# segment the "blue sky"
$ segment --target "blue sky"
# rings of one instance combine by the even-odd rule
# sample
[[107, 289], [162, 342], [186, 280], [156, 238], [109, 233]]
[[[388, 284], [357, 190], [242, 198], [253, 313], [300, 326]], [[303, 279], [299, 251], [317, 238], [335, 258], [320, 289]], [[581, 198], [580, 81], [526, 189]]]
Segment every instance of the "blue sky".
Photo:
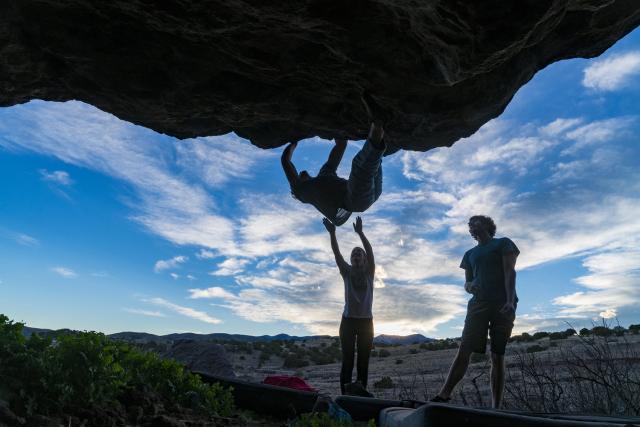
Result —
[[[235, 135], [179, 140], [124, 122], [87, 104], [34, 101], [0, 110], [0, 275], [0, 312], [35, 327], [87, 329], [110, 333], [129, 330], [162, 334], [185, 331], [259, 334], [336, 334], [343, 303], [343, 289], [319, 212], [292, 199], [279, 163], [281, 149], [262, 151]], [[373, 245], [378, 265], [374, 306], [375, 333], [420, 334], [436, 337], [460, 336], [467, 301], [459, 262], [465, 251], [474, 245], [465, 225], [470, 214], [488, 214], [496, 220], [499, 236], [509, 236], [519, 247], [517, 290], [520, 298], [516, 332], [587, 326], [601, 317], [618, 318], [621, 324], [640, 323], [640, 79], [640, 31], [636, 30], [598, 58], [569, 60], [549, 66], [522, 88], [502, 115], [452, 147], [423, 152], [403, 152], [384, 159], [384, 194], [363, 217], [365, 231]], [[333, 142], [315, 138], [300, 143], [293, 159], [299, 169], [318, 170]], [[345, 255], [358, 241], [349, 223], [338, 230], [338, 238]], [[361, 142], [351, 142], [339, 172], [345, 177]]]

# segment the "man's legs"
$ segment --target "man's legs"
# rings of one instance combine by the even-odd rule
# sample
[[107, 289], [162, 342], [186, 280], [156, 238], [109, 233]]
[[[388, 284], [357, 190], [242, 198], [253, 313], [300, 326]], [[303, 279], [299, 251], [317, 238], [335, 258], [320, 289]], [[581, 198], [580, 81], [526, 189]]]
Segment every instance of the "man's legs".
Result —
[[357, 332], [357, 378], [363, 385], [366, 389], [368, 380], [368, 369], [370, 356], [373, 344], [373, 323], [372, 319], [364, 319], [360, 320], [359, 319], [360, 325]]
[[487, 330], [489, 327], [490, 313], [491, 305], [475, 301], [471, 299], [468, 304], [467, 313], [460, 346], [451, 367], [444, 385], [438, 394], [432, 401], [448, 401], [455, 387], [464, 376], [467, 370], [472, 352], [484, 353], [486, 348], [487, 338]]
[[355, 331], [352, 324], [352, 319], [348, 319], [343, 317], [340, 326], [339, 334], [342, 348], [342, 363], [340, 377], [341, 392], [343, 395], [345, 391], [344, 386], [346, 384], [351, 383], [355, 352]]
[[493, 408], [498, 409], [501, 405], [503, 398], [505, 383], [505, 365], [504, 356], [507, 344], [512, 332], [514, 321], [514, 317], [508, 317], [500, 313], [501, 303], [495, 306], [493, 310], [490, 322], [491, 354], [491, 380], [492, 402]]
[[446, 380], [443, 386], [437, 396], [445, 400], [449, 400], [455, 387], [464, 376], [467, 370], [472, 352], [472, 350], [461, 345], [451, 366]]
[[336, 175], [336, 172], [347, 146], [347, 141], [343, 139], [339, 139], [335, 138], [335, 144], [330, 153], [327, 160], [320, 170], [318, 174], [319, 176], [324, 175]]
[[499, 409], [501, 405], [503, 397], [505, 382], [505, 370], [504, 355], [498, 354], [491, 352], [491, 381], [492, 403], [492, 407], [495, 409]]
[[380, 195], [382, 190], [382, 159], [384, 152], [384, 143], [382, 140], [384, 133], [382, 127], [372, 122], [369, 137], [362, 148], [353, 159], [351, 172], [348, 181], [348, 193], [345, 202], [345, 208], [353, 212], [363, 212], [371, 206], [377, 199]]

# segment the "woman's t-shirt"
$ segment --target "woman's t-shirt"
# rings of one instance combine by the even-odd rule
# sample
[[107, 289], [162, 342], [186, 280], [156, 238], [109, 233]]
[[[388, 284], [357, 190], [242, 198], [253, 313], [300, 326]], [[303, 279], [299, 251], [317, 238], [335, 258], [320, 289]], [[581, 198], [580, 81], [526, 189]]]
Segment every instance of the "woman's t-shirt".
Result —
[[361, 273], [354, 269], [350, 265], [341, 272], [345, 288], [345, 304], [343, 313], [343, 317], [354, 318], [372, 318], [373, 286], [373, 276], [365, 271]]

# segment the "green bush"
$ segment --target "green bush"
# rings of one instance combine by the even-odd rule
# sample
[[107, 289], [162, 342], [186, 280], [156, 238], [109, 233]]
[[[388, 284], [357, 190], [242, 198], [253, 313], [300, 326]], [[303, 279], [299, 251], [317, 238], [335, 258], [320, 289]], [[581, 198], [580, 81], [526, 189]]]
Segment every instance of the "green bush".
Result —
[[388, 350], [384, 349], [380, 349], [378, 353], [378, 357], [382, 358], [390, 356], [391, 354]]
[[521, 342], [530, 342], [534, 340], [533, 336], [526, 332], [523, 333], [519, 335], [513, 336], [510, 339], [510, 341]]
[[613, 333], [617, 336], [624, 336], [626, 329], [623, 327], [619, 326], [615, 326], [613, 329]]
[[591, 331], [594, 335], [599, 336], [608, 336], [612, 335], [613, 331], [609, 328], [606, 326], [597, 326], [593, 328], [592, 329]]
[[65, 333], [58, 335], [54, 339], [33, 334], [27, 339], [22, 334], [23, 324], [10, 321], [6, 316], [0, 314], [0, 398], [8, 401], [12, 410], [22, 416], [59, 414], [63, 411], [73, 412], [77, 405], [102, 405], [114, 402], [129, 388], [144, 388], [160, 394], [166, 401], [209, 414], [230, 415], [233, 409], [232, 394], [217, 384], [211, 385], [206, 384], [175, 361], [161, 359], [154, 353], [143, 352], [122, 342], [111, 340], [102, 334], [93, 332]]
[[459, 345], [457, 341], [448, 338], [446, 339], [439, 340], [427, 343], [422, 343], [419, 347], [426, 350], [430, 351], [434, 351], [447, 349], [458, 348]]
[[[292, 426], [299, 427], [351, 427], [352, 423], [344, 421], [340, 421], [333, 419], [326, 413], [322, 412], [323, 413], [316, 413], [302, 414], [296, 421]], [[371, 420], [367, 426], [375, 426], [375, 421], [371, 425]]]
[[533, 338], [534, 340], [538, 340], [544, 338], [549, 337], [549, 333], [547, 332], [537, 332], [533, 334]]
[[283, 367], [288, 369], [304, 367], [309, 366], [309, 361], [305, 359], [296, 353], [291, 353], [286, 355], [283, 363]]
[[373, 383], [374, 388], [379, 389], [389, 389], [394, 387], [395, 386], [392, 380], [389, 376], [384, 376], [379, 380]]
[[546, 348], [541, 346], [537, 344], [535, 344], [528, 347], [527, 347], [526, 351], [527, 353], [531, 353], [540, 352], [546, 350]]

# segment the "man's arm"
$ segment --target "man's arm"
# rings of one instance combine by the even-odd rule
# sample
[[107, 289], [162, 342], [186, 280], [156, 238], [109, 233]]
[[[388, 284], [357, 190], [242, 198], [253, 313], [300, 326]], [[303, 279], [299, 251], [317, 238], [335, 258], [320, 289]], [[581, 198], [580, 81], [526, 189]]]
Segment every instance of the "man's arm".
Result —
[[515, 315], [515, 283], [516, 277], [515, 266], [518, 253], [508, 253], [503, 256], [503, 266], [505, 283], [504, 283], [506, 294], [506, 302], [500, 311], [504, 314]]
[[289, 183], [292, 188], [297, 184], [298, 180], [298, 173], [296, 169], [291, 160], [294, 151], [297, 146], [297, 142], [289, 144], [284, 150], [281, 157], [281, 164]]
[[348, 269], [348, 265], [341, 254], [339, 248], [335, 232], [336, 228], [334, 224], [326, 218], [324, 218], [323, 223], [330, 235], [331, 245], [332, 251], [333, 251], [336, 263], [341, 273]]
[[477, 286], [474, 282], [473, 271], [469, 268], [465, 268], [465, 286], [464, 284], [465, 291], [473, 295], [476, 291]]
[[353, 225], [354, 231], [358, 234], [360, 238], [366, 253], [367, 257], [368, 264], [372, 273], [376, 272], [375, 271], [375, 261], [372, 247], [370, 243], [366, 237], [363, 231], [362, 220], [360, 216], [357, 216], [356, 221]]

